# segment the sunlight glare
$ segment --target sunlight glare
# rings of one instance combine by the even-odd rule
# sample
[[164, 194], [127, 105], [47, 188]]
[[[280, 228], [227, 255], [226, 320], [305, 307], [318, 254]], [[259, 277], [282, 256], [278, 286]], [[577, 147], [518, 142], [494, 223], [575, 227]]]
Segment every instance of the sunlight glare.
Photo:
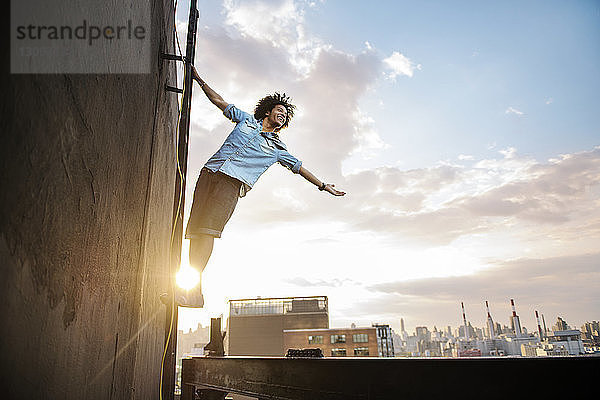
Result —
[[178, 286], [183, 289], [188, 290], [192, 289], [199, 283], [200, 279], [200, 274], [195, 268], [188, 266], [182, 266], [176, 275], [176, 281]]

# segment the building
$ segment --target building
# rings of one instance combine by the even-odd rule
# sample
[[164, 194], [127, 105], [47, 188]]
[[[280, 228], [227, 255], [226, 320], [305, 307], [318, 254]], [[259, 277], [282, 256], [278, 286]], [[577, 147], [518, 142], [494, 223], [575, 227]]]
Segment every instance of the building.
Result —
[[344, 357], [348, 356], [357, 357], [394, 357], [393, 333], [389, 325], [374, 324], [372, 327], [357, 327], [333, 329], [298, 329], [284, 330], [284, 347], [286, 350], [290, 348], [321, 348], [325, 357]]
[[585, 350], [586, 348], [586, 353], [595, 353], [600, 352], [600, 325], [598, 321], [594, 321], [590, 322], [587, 322], [582, 325], [581, 328], [582, 339]]
[[427, 327], [423, 326], [417, 326], [415, 329], [418, 340], [429, 341], [431, 341], [431, 332], [429, 332]]
[[466, 326], [462, 325], [457, 328], [457, 332], [455, 336], [461, 338], [466, 338], [468, 339], [477, 337], [475, 329], [473, 327], [469, 321]]
[[581, 333], [579, 330], [575, 330], [569, 329], [570, 330], [553, 331], [553, 335], [547, 337], [546, 341], [543, 343], [550, 345], [553, 349], [558, 349], [562, 348], [570, 355], [581, 355], [585, 354], [585, 351], [581, 337]]
[[581, 332], [577, 330], [566, 330], [562, 331], [554, 331], [552, 335], [548, 336], [545, 341], [539, 342], [523, 343], [521, 346], [521, 355], [529, 357], [542, 356], [557, 356], [580, 355], [585, 354], [585, 349], [581, 337]]
[[505, 355], [506, 344], [505, 340], [499, 339], [481, 339], [476, 341], [475, 347], [481, 351], [481, 356], [500, 356]]
[[584, 323], [581, 327], [581, 331], [583, 335], [584, 334], [589, 337], [594, 337], [592, 336], [599, 337], [600, 335], [600, 323], [597, 321], [590, 321], [592, 322], [588, 322]]
[[553, 327], [553, 331], [564, 331], [569, 330], [571, 329], [569, 325], [561, 317], [557, 317], [557, 321], [555, 325]]
[[502, 342], [504, 349], [504, 355], [519, 356], [523, 354], [523, 350], [522, 349], [523, 345], [530, 346], [537, 346], [540, 342], [539, 337], [531, 335], [524, 336], [526, 335], [521, 334], [521, 336], [504, 336]]
[[546, 343], [539, 343], [535, 344], [522, 344], [521, 355], [525, 357], [540, 357], [559, 356], [563, 357], [569, 355], [568, 351], [563, 347], [555, 347]]
[[196, 330], [189, 329], [187, 333], [182, 330], [179, 330], [177, 336], [176, 372], [175, 376], [176, 386], [176, 392], [180, 391], [179, 383], [181, 380], [181, 367], [183, 358], [194, 357], [200, 357], [204, 355], [204, 348], [209, 341], [209, 327], [204, 327], [199, 323], [197, 326]]
[[372, 324], [377, 330], [378, 356], [381, 357], [394, 357], [393, 334], [391, 327], [387, 324]]
[[405, 337], [407, 338], [402, 342], [402, 347], [395, 350], [401, 349], [403, 351], [399, 352], [404, 356], [417, 356], [419, 355], [418, 351], [419, 341], [418, 337], [415, 335]]
[[438, 340], [430, 341], [420, 340], [417, 344], [417, 351], [420, 356], [425, 357], [440, 357], [443, 355], [442, 348], [442, 342]]
[[327, 296], [314, 296], [312, 297], [263, 298], [233, 300], [229, 301], [229, 313], [225, 346], [227, 355], [246, 356], [283, 356], [287, 349], [284, 345], [284, 331], [299, 329], [329, 329], [328, 302]]
[[181, 330], [178, 331], [177, 340], [177, 359], [179, 364], [182, 357], [201, 356], [204, 354], [204, 347], [209, 341], [209, 327], [204, 327], [200, 324], [198, 324], [197, 329], [192, 331], [192, 329], [185, 333]]
[[378, 345], [377, 330], [375, 327], [357, 327], [355, 328], [327, 329], [297, 329], [284, 331], [284, 347], [286, 350], [290, 348], [321, 348], [325, 357], [343, 357], [347, 356], [360, 357], [377, 357], [379, 353]]

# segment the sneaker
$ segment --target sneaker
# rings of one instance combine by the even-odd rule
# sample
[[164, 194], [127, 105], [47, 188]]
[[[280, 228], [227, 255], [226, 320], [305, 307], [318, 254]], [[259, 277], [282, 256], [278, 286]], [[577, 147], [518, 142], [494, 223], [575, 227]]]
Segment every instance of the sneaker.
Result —
[[204, 300], [203, 295], [200, 290], [193, 290], [189, 292], [187, 291], [179, 291], [176, 296], [177, 305], [181, 307], [198, 308], [203, 308], [204, 304]]

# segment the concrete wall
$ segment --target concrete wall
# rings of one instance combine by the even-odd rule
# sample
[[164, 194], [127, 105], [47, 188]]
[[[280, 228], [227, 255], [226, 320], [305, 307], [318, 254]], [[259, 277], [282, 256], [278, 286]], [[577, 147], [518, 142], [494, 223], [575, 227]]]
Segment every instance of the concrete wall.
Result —
[[174, 193], [177, 97], [163, 89], [167, 80], [174, 85], [174, 64], [159, 60], [159, 51], [173, 51], [173, 16], [171, 0], [154, 0], [152, 4], [152, 74], [141, 75], [8, 75], [8, 61], [3, 61], [0, 133], [0, 294], [0, 326], [3, 398], [54, 399], [158, 399], [160, 366], [163, 349], [166, 311], [158, 296], [168, 288], [169, 241]]

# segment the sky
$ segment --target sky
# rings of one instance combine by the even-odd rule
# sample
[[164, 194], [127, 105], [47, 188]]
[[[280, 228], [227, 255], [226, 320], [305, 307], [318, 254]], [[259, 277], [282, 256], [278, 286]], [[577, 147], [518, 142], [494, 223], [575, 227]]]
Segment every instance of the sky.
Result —
[[[343, 197], [330, 196], [278, 164], [272, 166], [238, 204], [203, 275], [204, 310], [181, 310], [179, 328], [186, 330], [225, 312], [228, 299], [322, 295], [329, 296], [330, 327], [369, 326], [373, 323], [388, 323], [398, 332], [402, 317], [410, 334], [416, 326], [456, 327], [462, 323], [460, 303], [465, 302], [467, 318], [475, 326], [484, 326], [486, 299], [496, 321], [509, 326], [510, 298], [514, 298], [523, 326], [535, 331], [534, 309], [543, 314], [549, 326], [561, 315], [572, 327], [600, 317], [600, 5], [598, 1], [430, 1], [412, 2], [402, 1], [200, 0], [195, 66], [204, 80], [227, 101], [251, 113], [258, 99], [277, 90], [290, 95], [297, 107], [296, 116], [281, 136], [291, 154], [303, 161], [303, 166], [321, 179], [348, 193]], [[188, 216], [195, 182], [204, 163], [220, 146], [233, 126], [196, 86], [192, 103], [186, 212]], [[189, 1], [178, 1], [177, 24], [182, 53], [185, 47]]]

